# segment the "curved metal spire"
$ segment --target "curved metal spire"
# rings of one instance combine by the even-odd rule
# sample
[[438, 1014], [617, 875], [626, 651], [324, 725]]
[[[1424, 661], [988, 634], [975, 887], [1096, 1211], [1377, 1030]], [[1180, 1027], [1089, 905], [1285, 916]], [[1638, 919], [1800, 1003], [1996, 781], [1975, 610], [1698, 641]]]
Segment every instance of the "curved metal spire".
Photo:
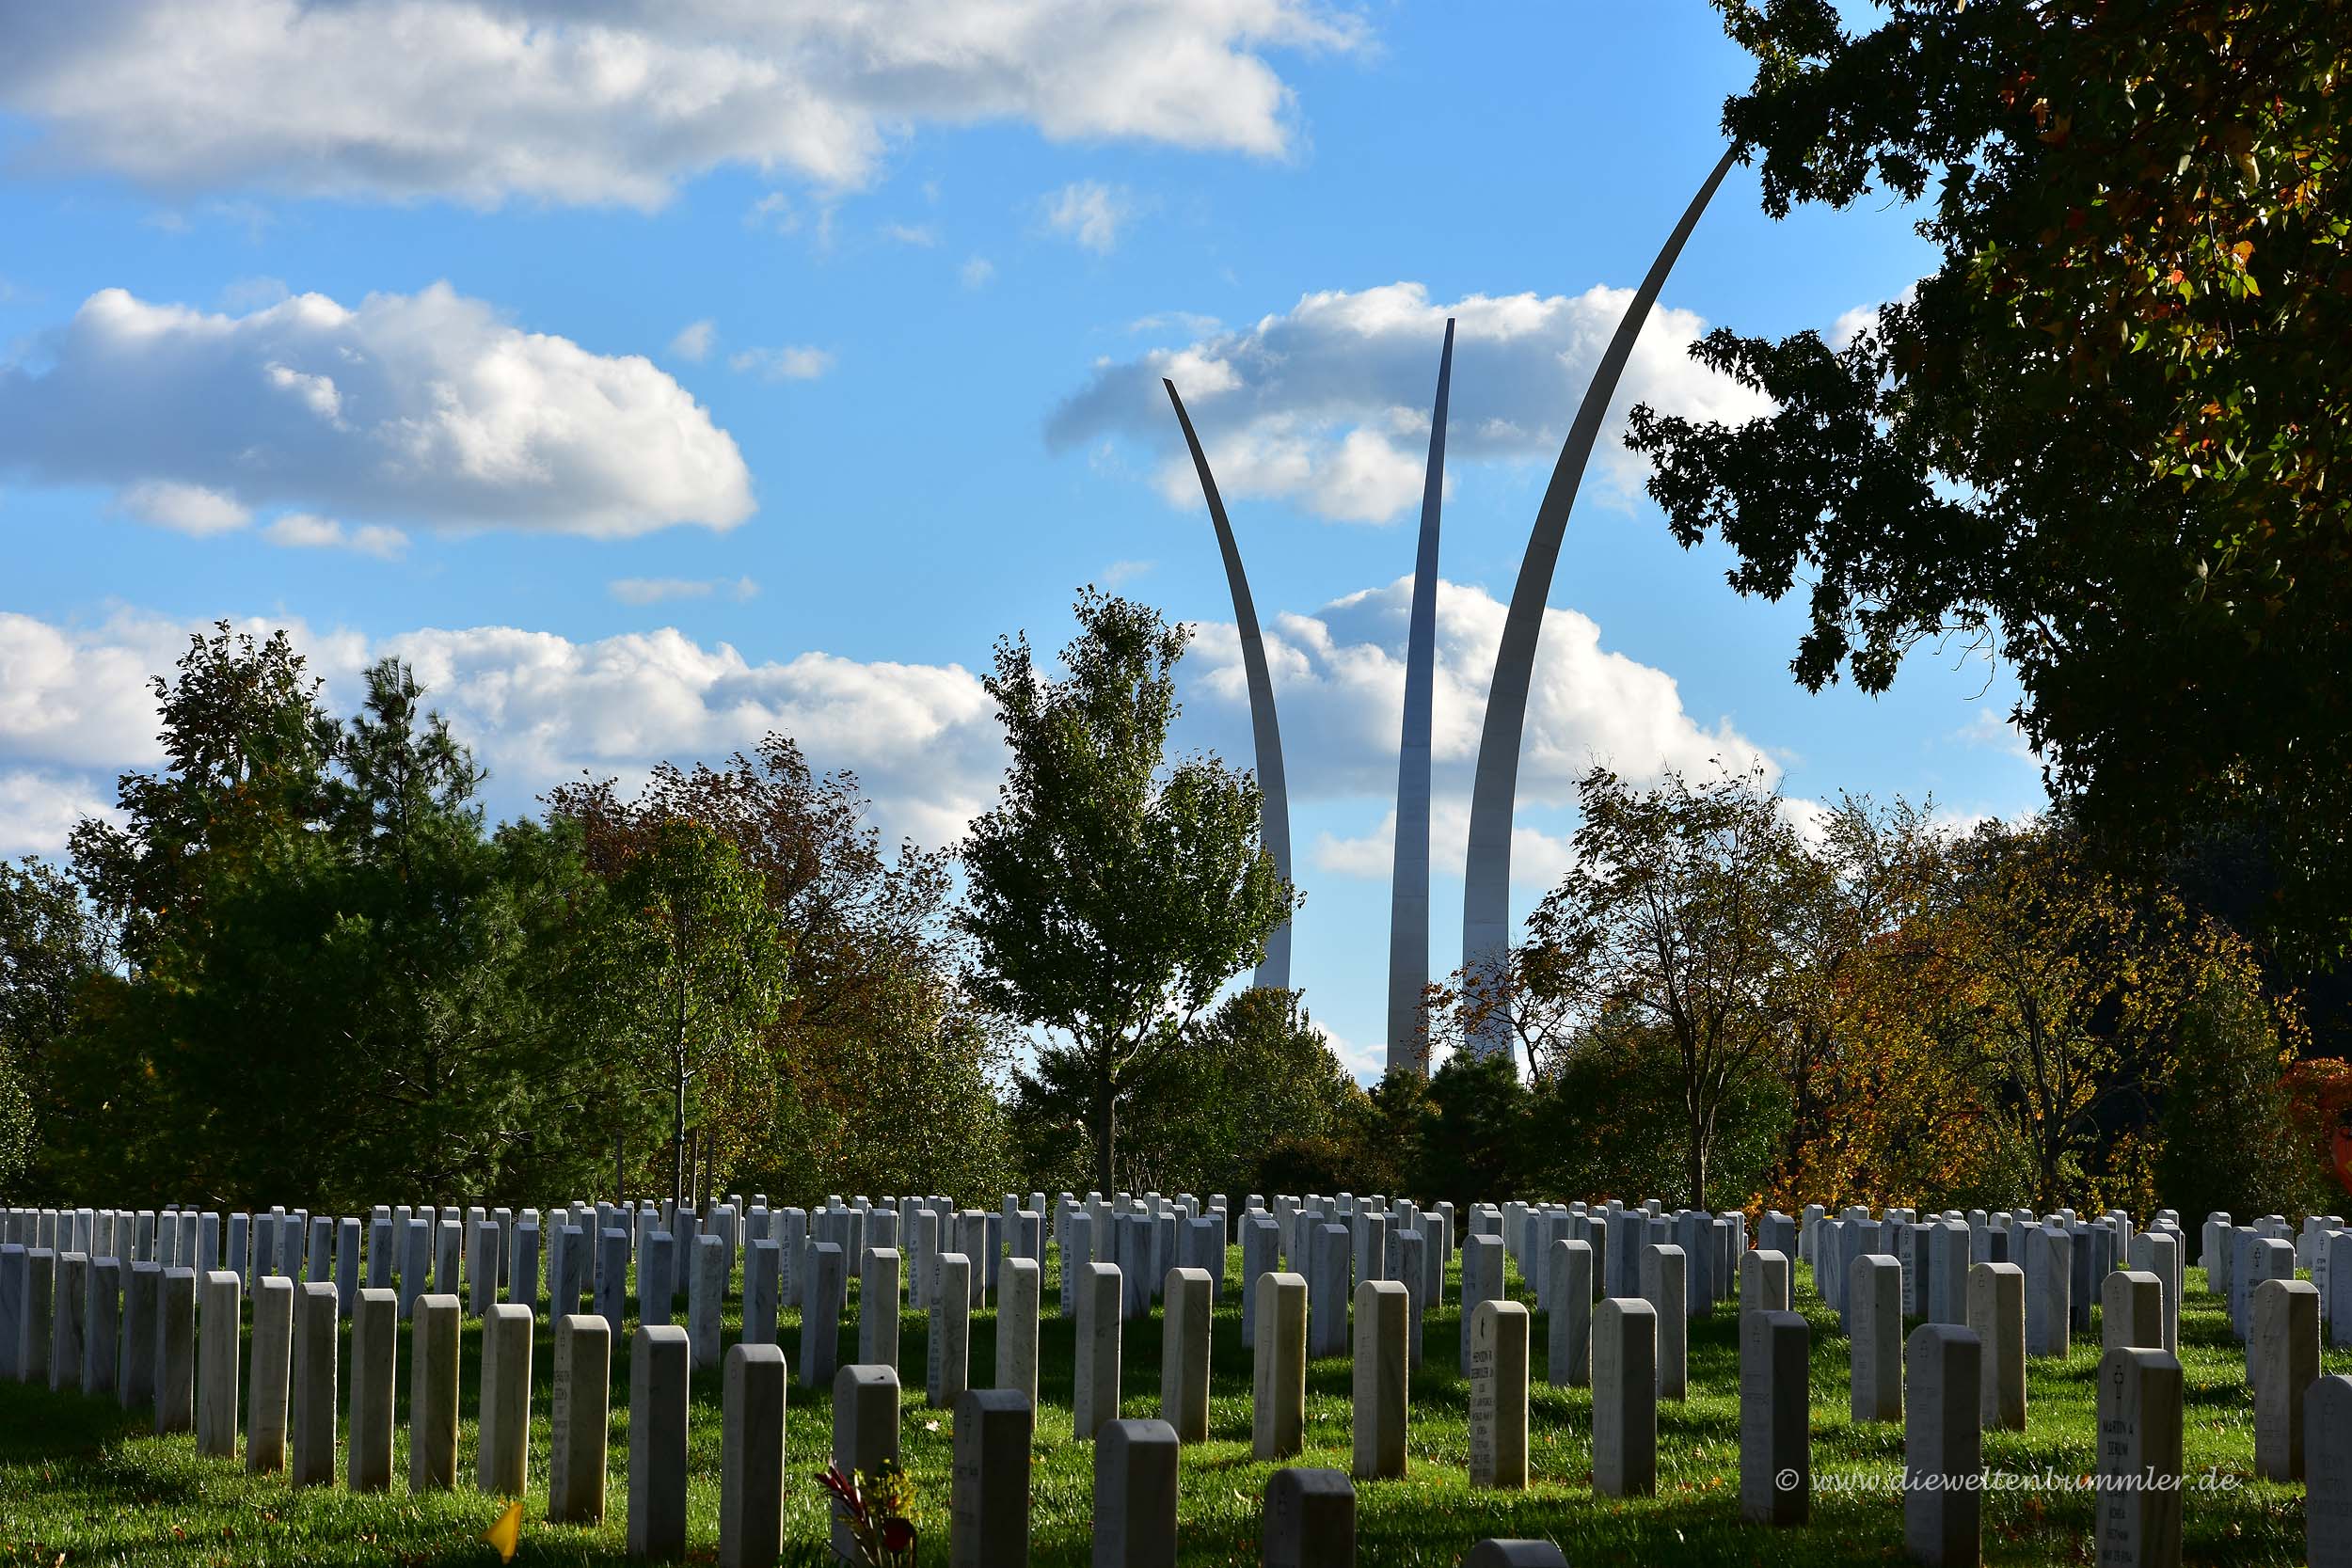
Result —
[[[1257, 774], [1262, 793], [1262, 841], [1285, 884], [1292, 882], [1286, 783], [1279, 732], [1262, 637], [1237, 546], [1203, 450], [1172, 380], [1162, 380], [1173, 405], [1197, 470], [1217, 538], [1232, 598], [1249, 696]], [[1255, 984], [1262, 989], [1290, 989], [1290, 921], [1286, 918], [1267, 939], [1264, 957], [1256, 973]]]
[[1447, 319], [1435, 397], [1409, 623], [1394, 838], [1389, 979], [1387, 1069], [1424, 1072], [1423, 1004], [1428, 978], [1429, 871], [1432, 692], [1441, 499], [1454, 320]]
[[[1538, 636], [1565, 525], [1599, 428], [1638, 334], [1685, 242], [1733, 162], [1735, 150], [1727, 149], [1687, 208], [1637, 290], [1591, 380], [1543, 497], [1507, 615], [1486, 711], [1472, 796], [1464, 893], [1464, 963], [1466, 970], [1494, 972], [1507, 957], [1510, 934], [1508, 906], [1513, 815], [1526, 707]], [[1481, 1055], [1511, 1049], [1507, 1021], [1491, 1021], [1472, 1045]]]

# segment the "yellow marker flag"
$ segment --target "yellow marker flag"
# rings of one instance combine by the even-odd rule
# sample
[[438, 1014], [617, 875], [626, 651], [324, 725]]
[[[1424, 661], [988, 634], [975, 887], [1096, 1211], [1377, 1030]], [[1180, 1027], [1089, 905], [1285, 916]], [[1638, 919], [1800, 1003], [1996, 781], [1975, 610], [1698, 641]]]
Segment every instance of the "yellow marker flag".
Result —
[[501, 1563], [511, 1562], [518, 1545], [523, 1506], [519, 1499], [510, 1504], [483, 1538], [498, 1551]]

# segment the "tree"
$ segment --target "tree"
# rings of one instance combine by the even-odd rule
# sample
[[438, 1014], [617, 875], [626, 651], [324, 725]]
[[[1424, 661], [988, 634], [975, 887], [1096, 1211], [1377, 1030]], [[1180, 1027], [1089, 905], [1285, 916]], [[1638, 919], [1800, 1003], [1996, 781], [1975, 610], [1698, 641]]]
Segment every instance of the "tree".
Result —
[[1078, 635], [1062, 653], [1063, 677], [1047, 680], [1036, 668], [1025, 635], [999, 641], [986, 689], [997, 703], [1011, 758], [997, 807], [975, 820], [961, 850], [969, 889], [959, 925], [974, 944], [965, 984], [987, 1007], [1053, 1034], [1039, 1058], [1062, 1063], [1085, 1086], [1097, 1184], [1114, 1191], [1120, 1107], [1129, 1070], [1148, 1049], [1174, 1047], [1191, 1020], [1234, 974], [1262, 958], [1266, 938], [1296, 904], [1259, 843], [1260, 795], [1253, 780], [1206, 754], [1166, 765], [1167, 732], [1177, 713], [1173, 672], [1189, 636], [1148, 608], [1089, 589], [1077, 600]]
[[1686, 546], [1715, 533], [1738, 552], [1734, 588], [1777, 600], [1804, 579], [1812, 614], [1792, 670], [1812, 689], [1850, 673], [1867, 691], [1885, 689], [1911, 646], [1957, 633], [2013, 664], [2025, 693], [2016, 714], [2060, 797], [2079, 795], [2085, 825], [2150, 863], [2217, 819], [2250, 822], [2272, 847], [2280, 926], [2330, 958], [2352, 937], [2352, 685], [2332, 677], [2352, 657], [2352, 541], [2342, 495], [2352, 463], [2352, 209], [2341, 10], [2293, 0], [1889, 0], [1877, 26], [1849, 33], [1836, 0], [1717, 0], [1731, 36], [1757, 58], [1753, 87], [1725, 104], [1725, 130], [1762, 168], [1764, 206], [1777, 216], [1803, 201], [1847, 207], [1879, 191], [1925, 205], [1918, 230], [1939, 251], [1937, 269], [1841, 348], [1807, 331], [1776, 342], [1716, 331], [1694, 355], [1772, 398], [1775, 411], [1735, 428], [1635, 410], [1630, 444], [1657, 459], [1650, 489]]
[[109, 958], [102, 928], [66, 875], [42, 862], [28, 856], [17, 864], [0, 863], [0, 1186], [15, 1189], [31, 1159], [38, 1132], [35, 1090], [46, 1081], [54, 1051], [71, 1028], [77, 1000], [85, 985], [106, 971]]
[[75, 874], [101, 914], [118, 924], [120, 953], [134, 967], [147, 962], [167, 931], [183, 933], [207, 918], [205, 880], [223, 863], [249, 868], [322, 824], [338, 727], [319, 704], [320, 686], [281, 629], [260, 642], [222, 620], [209, 635], [194, 635], [172, 681], [159, 675], [150, 682], [159, 705], [166, 767], [156, 774], [126, 773], [117, 783], [121, 826], [92, 818], [79, 822], [69, 839]]
[[1536, 999], [1596, 1026], [1657, 1039], [1681, 1102], [1688, 1202], [1708, 1207], [1709, 1161], [1724, 1132], [1723, 1117], [1749, 1077], [1776, 1051], [1787, 1026], [1788, 996], [1800, 965], [1796, 911], [1819, 871], [1758, 774], [1725, 774], [1696, 782], [1671, 770], [1655, 788], [1637, 788], [1598, 767], [1579, 782], [1581, 823], [1575, 835], [1576, 863], [1530, 918], [1528, 946], [1541, 950], [1541, 961], [1522, 966], [1542, 987]]
[[1958, 848], [1963, 894], [1947, 929], [1984, 1093], [2029, 1155], [2036, 1202], [2045, 1208], [2093, 1196], [2101, 1181], [2116, 1180], [2121, 1133], [2148, 1124], [2175, 1070], [2182, 1030], [2208, 1028], [2192, 1017], [2199, 1005], [2230, 1010], [2232, 995], [2262, 1011], [2257, 967], [2245, 942], [2213, 921], [2196, 919], [2169, 890], [2148, 891], [2100, 869], [2080, 833], [2062, 822], [1981, 825]]
[[609, 960], [615, 974], [635, 979], [634, 1015], [647, 1056], [649, 1076], [664, 1089], [672, 1104], [673, 1198], [680, 1206], [691, 1201], [687, 1164], [689, 1098], [709, 1079], [710, 1101], [724, 1102], [747, 1049], [776, 1006], [783, 974], [777, 935], [757, 873], [745, 866], [735, 846], [706, 824], [676, 816], [654, 820], [620, 872], [614, 894], [628, 914]]
[[[1296, 1160], [1359, 1149], [1358, 1128], [1370, 1113], [1370, 1101], [1331, 1049], [1295, 991], [1255, 987], [1233, 992], [1192, 1022], [1179, 1048], [1147, 1054], [1129, 1082], [1119, 1180], [1127, 1189], [1238, 1193], [1255, 1189], [1262, 1163], [1285, 1149]], [[1083, 1125], [1086, 1103], [1082, 1084], [1067, 1096]], [[1020, 1090], [1027, 1097], [1036, 1082], [1024, 1077]]]
[[1009, 1031], [960, 986], [961, 942], [951, 924], [953, 884], [946, 853], [904, 844], [886, 856], [854, 773], [814, 771], [790, 737], [769, 734], [749, 756], [739, 752], [719, 765], [660, 766], [634, 799], [621, 799], [615, 780], [582, 780], [549, 794], [552, 815], [578, 827], [599, 874], [617, 879], [653, 823], [690, 819], [724, 838], [757, 879], [775, 933], [782, 975], [773, 1011], [760, 1022], [724, 1095], [703, 1096], [692, 1142], [703, 1181], [723, 1171], [730, 1182], [814, 1201], [844, 1188], [980, 1193], [1001, 1189], [1009, 1162], [996, 1092], [1011, 1053]]
[[[261, 641], [222, 626], [194, 641], [172, 680], [158, 682], [166, 768], [121, 781], [122, 825], [85, 822], [74, 833], [75, 869], [107, 940], [120, 940], [123, 961], [96, 967], [78, 987], [45, 1088], [39, 1174], [50, 1184], [199, 1195], [210, 1202], [299, 1201], [328, 1208], [363, 1198], [394, 1180], [506, 1197], [574, 1183], [586, 1172], [580, 1129], [596, 1115], [582, 1087], [607, 1080], [610, 1053], [571, 1001], [585, 972], [580, 930], [605, 908], [585, 879], [576, 837], [525, 824], [487, 835], [475, 796], [482, 775], [395, 660], [368, 671], [362, 709], [345, 725], [325, 715], [314, 682], [282, 633]], [[571, 1072], [547, 1070], [560, 1052]]]

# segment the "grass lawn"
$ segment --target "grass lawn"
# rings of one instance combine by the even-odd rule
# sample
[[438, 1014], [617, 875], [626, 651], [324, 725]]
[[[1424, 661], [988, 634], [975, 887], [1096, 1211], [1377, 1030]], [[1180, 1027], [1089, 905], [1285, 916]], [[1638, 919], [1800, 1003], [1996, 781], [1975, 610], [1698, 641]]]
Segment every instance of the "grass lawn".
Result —
[[[1690, 1325], [1691, 1400], [1661, 1406], [1659, 1495], [1619, 1504], [1591, 1493], [1590, 1394], [1545, 1386], [1545, 1322], [1533, 1320], [1532, 1486], [1522, 1493], [1473, 1492], [1468, 1485], [1467, 1386], [1458, 1374], [1455, 1307], [1428, 1316], [1425, 1364], [1413, 1382], [1408, 1476], [1359, 1485], [1359, 1560], [1367, 1564], [1454, 1564], [1482, 1536], [1551, 1537], [1574, 1563], [1820, 1563], [1901, 1560], [1900, 1428], [1848, 1421], [1847, 1343], [1798, 1269], [1799, 1300], [1812, 1327], [1813, 1523], [1778, 1531], [1738, 1520], [1737, 1321], [1730, 1306]], [[392, 1492], [366, 1497], [322, 1488], [294, 1493], [282, 1476], [249, 1477], [238, 1462], [199, 1458], [191, 1436], [152, 1437], [151, 1412], [124, 1413], [113, 1402], [0, 1382], [0, 1562], [42, 1564], [474, 1563], [496, 1561], [480, 1538], [502, 1504], [469, 1490], [414, 1497], [405, 1494], [405, 1335]], [[2304, 1561], [2302, 1489], [2252, 1479], [2252, 1406], [2239, 1350], [2192, 1269], [2180, 1338], [2186, 1380], [2186, 1559], [2193, 1562], [2293, 1564]], [[1265, 1465], [1250, 1459], [1251, 1368], [1231, 1301], [1216, 1312], [1211, 1441], [1184, 1450], [1180, 1562], [1256, 1564]], [[1033, 1561], [1066, 1566], [1089, 1560], [1092, 1447], [1070, 1441], [1073, 1329], [1054, 1312], [1050, 1261], [1033, 1497]], [[624, 1560], [628, 1354], [615, 1346], [607, 1522], [596, 1528], [545, 1525], [552, 1335], [543, 1327], [535, 1351], [532, 1484], [518, 1561], [599, 1563]], [[2096, 1323], [2067, 1360], [2031, 1363], [2029, 1431], [1985, 1436], [1991, 1470], [2085, 1476], [2093, 1466]], [[2094, 1562], [2088, 1492], [2005, 1490], [1985, 1496], [1985, 1559], [1995, 1563]], [[918, 1487], [923, 1561], [946, 1561], [951, 1420], [922, 1404], [925, 1320], [911, 1312], [902, 1324], [902, 1459]], [[825, 1501], [812, 1476], [830, 1460], [830, 1392], [793, 1386], [788, 1416], [787, 1562], [824, 1562]], [[696, 1376], [691, 1424], [690, 1559], [711, 1560], [719, 1533], [719, 1375]], [[1310, 1365], [1304, 1465], [1348, 1468], [1350, 1366], [1337, 1357]], [[1160, 1328], [1157, 1316], [1127, 1327], [1122, 1414], [1157, 1417]], [[993, 1374], [993, 1313], [974, 1321], [970, 1365], [980, 1386]], [[467, 1323], [462, 1408], [473, 1412], [480, 1340]], [[1833, 1476], [1875, 1477], [1878, 1490], [1824, 1490]], [[472, 1476], [473, 1422], [461, 1434], [460, 1477]], [[2352, 1370], [2352, 1354], [2329, 1353], [2327, 1370]], [[842, 1335], [845, 1362], [855, 1348], [853, 1311]], [[782, 1336], [789, 1350], [799, 1332], [789, 1313]]]

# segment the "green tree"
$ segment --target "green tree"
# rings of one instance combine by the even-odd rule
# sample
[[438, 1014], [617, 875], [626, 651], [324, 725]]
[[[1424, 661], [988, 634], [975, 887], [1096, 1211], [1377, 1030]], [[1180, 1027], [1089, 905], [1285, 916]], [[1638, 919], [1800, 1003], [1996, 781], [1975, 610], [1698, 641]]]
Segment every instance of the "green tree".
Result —
[[1801, 910], [1819, 878], [1819, 867], [1758, 774], [1724, 774], [1696, 782], [1671, 770], [1656, 788], [1636, 788], [1605, 768], [1595, 768], [1580, 782], [1581, 824], [1575, 836], [1576, 863], [1530, 918], [1528, 943], [1543, 959], [1521, 967], [1538, 985], [1532, 1001], [1590, 1029], [1600, 1027], [1658, 1045], [1659, 1069], [1679, 1099], [1688, 1203], [1708, 1208], [1710, 1163], [1750, 1080], [1774, 1058], [1787, 1032], [1790, 999], [1803, 967]]
[[646, 1075], [671, 1101], [673, 1198], [681, 1205], [690, 1201], [687, 1147], [690, 1099], [707, 1080], [712, 1098], [723, 1099], [743, 1067], [755, 1034], [772, 1017], [781, 992], [784, 964], [776, 929], [758, 874], [745, 865], [736, 846], [707, 824], [679, 816], [652, 821], [620, 871], [613, 893], [628, 917], [614, 927], [615, 945], [606, 956], [609, 972], [633, 983], [633, 1015], [644, 1053]]
[[1498, 1194], [1528, 1191], [1538, 1160], [1530, 1123], [1534, 1100], [1510, 1054], [1475, 1055], [1460, 1052], [1444, 1062], [1428, 1079], [1419, 1139], [1420, 1163], [1412, 1189], [1435, 1199], [1448, 1199], [1465, 1207]]
[[[526, 826], [487, 835], [475, 796], [481, 774], [396, 661], [369, 671], [361, 711], [345, 726], [324, 715], [313, 681], [282, 634], [260, 641], [224, 626], [194, 641], [173, 679], [158, 683], [167, 766], [121, 781], [123, 824], [84, 823], [73, 837], [77, 869], [95, 909], [119, 930], [125, 959], [85, 981], [58, 1052], [40, 1156], [45, 1180], [242, 1201], [347, 1203], [398, 1181], [510, 1196], [582, 1175], [581, 1085], [603, 1080], [604, 1046], [568, 1000], [584, 971], [579, 919], [600, 909], [585, 880], [576, 838]], [[557, 1054], [586, 1069], [580, 1077], [547, 1070]]]
[[1186, 1025], [1233, 974], [1262, 958], [1266, 939], [1295, 904], [1259, 842], [1260, 794], [1253, 780], [1209, 754], [1166, 765], [1167, 732], [1177, 712], [1173, 673], [1188, 636], [1150, 609], [1089, 589], [1077, 600], [1078, 635], [1062, 653], [1063, 677], [1049, 680], [1037, 669], [1025, 635], [1000, 640], [986, 688], [997, 703], [1011, 758], [997, 807], [975, 820], [961, 850], [969, 889], [960, 926], [974, 943], [966, 985], [987, 1007], [1051, 1034], [1040, 1055], [1085, 1085], [1097, 1185], [1114, 1190], [1120, 1104], [1130, 1070], [1147, 1050], [1174, 1048]]
[[2352, 684], [2331, 677], [2352, 656], [2352, 538], [2342, 496], [2352, 461], [2352, 163], [2345, 141], [2344, 8], [2302, 0], [1885, 0], [1885, 17], [1853, 31], [1836, 0], [1717, 0], [1731, 36], [1756, 57], [1755, 83], [1724, 106], [1726, 131], [1761, 167], [1767, 212], [1888, 197], [1923, 202], [1919, 231], [1937, 250], [1936, 269], [1841, 348], [1808, 331], [1776, 341], [1715, 332], [1696, 356], [1771, 396], [1775, 411], [1736, 428], [1635, 410], [1632, 444], [1658, 460], [1650, 488], [1686, 546], [1715, 533], [1738, 552], [1734, 587], [1775, 599], [1804, 581], [1812, 615], [1792, 668], [1814, 689], [1849, 673], [1867, 691], [1886, 689], [1908, 648], [1958, 634], [1999, 652], [2024, 687], [2017, 715], [2060, 795], [2080, 794], [2088, 825], [2153, 862], [2214, 819], [2249, 821], [2272, 846], [2280, 923], [2332, 956], [2352, 933]]
[[64, 873], [28, 856], [18, 863], [0, 863], [0, 1186], [15, 1190], [31, 1160], [38, 1129], [34, 1094], [47, 1080], [53, 1053], [72, 1025], [77, 1000], [87, 984], [106, 972], [109, 957], [102, 927]]
[[2173, 1070], [2164, 1091], [2153, 1180], [2162, 1202], [2197, 1216], [2217, 1210], [2296, 1215], [2325, 1211], [2344, 1195], [2312, 1153], [2312, 1142], [2299, 1119], [2284, 1079], [2288, 1042], [2263, 999], [2241, 987], [2213, 986], [2201, 991], [2181, 1014]]
[[226, 863], [250, 867], [322, 823], [338, 726], [319, 704], [320, 686], [281, 629], [261, 642], [222, 620], [210, 634], [194, 635], [173, 678], [151, 679], [162, 722], [165, 768], [155, 774], [126, 773], [118, 780], [118, 806], [123, 824], [86, 818], [71, 833], [70, 847], [76, 877], [102, 914], [117, 924], [121, 954], [134, 968], [149, 961], [158, 942], [206, 920], [205, 881]]
[[854, 774], [814, 771], [790, 737], [770, 734], [750, 756], [739, 752], [719, 765], [660, 766], [634, 799], [621, 799], [615, 780], [584, 780], [550, 792], [552, 815], [578, 826], [598, 874], [617, 879], [650, 823], [691, 819], [723, 836], [756, 876], [776, 930], [784, 974], [776, 1006], [748, 1044], [723, 1096], [704, 1096], [692, 1136], [693, 1161], [705, 1183], [723, 1171], [730, 1183], [816, 1202], [829, 1190], [932, 1190], [977, 1195], [1002, 1190], [1009, 1163], [997, 1095], [1011, 1054], [1010, 1031], [960, 987], [960, 941], [952, 927], [953, 882], [946, 854], [904, 844], [886, 855]]
[[1194, 1021], [1178, 1048], [1149, 1053], [1136, 1069], [1128, 1093], [1120, 1161], [1120, 1185], [1136, 1190], [1241, 1193], [1251, 1190], [1263, 1161], [1282, 1148], [1355, 1153], [1371, 1103], [1314, 1024], [1297, 991], [1249, 987], [1234, 992]]

